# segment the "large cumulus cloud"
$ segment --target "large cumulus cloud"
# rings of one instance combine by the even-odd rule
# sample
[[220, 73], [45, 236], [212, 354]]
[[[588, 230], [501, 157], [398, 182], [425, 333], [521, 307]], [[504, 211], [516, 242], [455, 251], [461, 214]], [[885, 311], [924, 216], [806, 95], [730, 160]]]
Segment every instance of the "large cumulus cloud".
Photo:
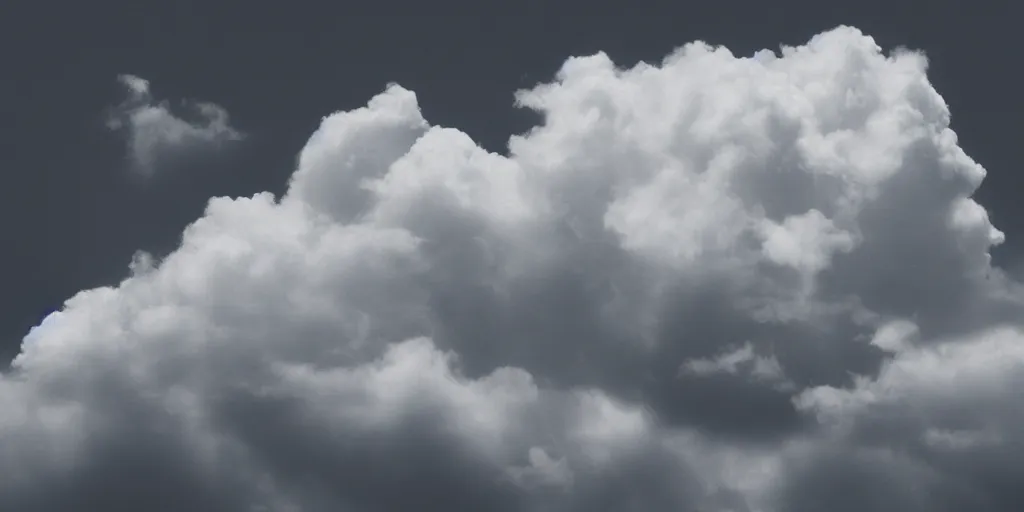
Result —
[[28, 334], [11, 372], [0, 379], [0, 508], [13, 510], [382, 511], [413, 509], [571, 511], [1019, 510], [1024, 496], [1011, 485], [1024, 476], [1019, 458], [1024, 414], [1013, 392], [1024, 374], [1020, 286], [990, 265], [988, 250], [1004, 238], [971, 196], [986, 173], [958, 147], [944, 102], [927, 80], [925, 56], [907, 50], [885, 54], [871, 38], [842, 26], [799, 46], [742, 57], [698, 42], [679, 48], [660, 64], [618, 68], [603, 54], [569, 59], [552, 82], [518, 93], [517, 102], [544, 115], [539, 127], [510, 139], [508, 156], [488, 153], [457, 129], [432, 126], [421, 116], [414, 93], [393, 84], [362, 108], [330, 115], [303, 149], [286, 195], [211, 199], [205, 215], [184, 231], [181, 247], [159, 262], [140, 254], [119, 286], [80, 292]]

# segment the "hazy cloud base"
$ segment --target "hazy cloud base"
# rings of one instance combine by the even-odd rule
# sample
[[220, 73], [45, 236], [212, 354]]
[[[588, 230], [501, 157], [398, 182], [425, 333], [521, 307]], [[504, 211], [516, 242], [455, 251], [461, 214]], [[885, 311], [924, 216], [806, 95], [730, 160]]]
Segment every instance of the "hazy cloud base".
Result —
[[568, 60], [553, 82], [517, 94], [517, 103], [544, 114], [542, 125], [510, 140], [509, 157], [486, 153], [461, 131], [431, 126], [421, 117], [415, 95], [395, 84], [357, 110], [330, 115], [306, 144], [285, 197], [214, 198], [203, 217], [185, 230], [181, 247], [159, 263], [140, 255], [120, 286], [83, 291], [27, 335], [13, 371], [0, 381], [0, 510], [293, 511], [503, 510], [516, 511], [1015, 511], [1023, 509], [1024, 408], [1015, 392], [1024, 381], [1020, 285], [990, 265], [988, 250], [1004, 238], [970, 196], [986, 173], [958, 147], [945, 103], [926, 78], [924, 55], [903, 50], [886, 56], [871, 38], [842, 26], [800, 46], [738, 59], [726, 49], [690, 43], [659, 64], [619, 69], [603, 54]]

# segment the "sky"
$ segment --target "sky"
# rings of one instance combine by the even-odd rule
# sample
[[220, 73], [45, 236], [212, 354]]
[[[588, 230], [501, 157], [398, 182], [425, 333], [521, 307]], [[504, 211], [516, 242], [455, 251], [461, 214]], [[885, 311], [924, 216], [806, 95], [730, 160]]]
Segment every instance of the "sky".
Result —
[[1015, 393], [1024, 378], [1024, 226], [1017, 201], [1022, 77], [1017, 67], [1012, 3], [973, 8], [954, 2], [835, 5], [794, 1], [641, 6], [523, 3], [490, 12], [395, 4], [372, 15], [325, 3], [306, 9], [152, 7], [72, 8], [57, 16], [26, 4], [0, 22], [3, 113], [0, 294], [0, 509], [294, 512], [424, 510], [775, 512], [1021, 510], [1024, 408]]

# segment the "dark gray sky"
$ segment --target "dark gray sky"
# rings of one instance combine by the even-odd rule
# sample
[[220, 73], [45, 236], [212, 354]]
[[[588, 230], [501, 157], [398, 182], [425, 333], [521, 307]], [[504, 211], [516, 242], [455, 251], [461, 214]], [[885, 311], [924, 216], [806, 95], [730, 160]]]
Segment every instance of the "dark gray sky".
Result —
[[[0, 510], [111, 510], [280, 512], [442, 510], [778, 512], [1022, 510], [1024, 412], [1015, 393], [1024, 379], [1024, 293], [1017, 272], [1024, 257], [1024, 219], [1019, 206], [1023, 80], [1016, 41], [1023, 8], [1008, 2], [846, 2], [676, 2], [644, 5], [524, 1], [491, 10], [473, 4], [394, 2], [371, 8], [339, 3], [219, 5], [112, 3], [55, 9], [22, 1], [0, 8], [2, 135], [0, 321], [0, 473], [22, 476], [0, 482]], [[672, 53], [696, 39], [729, 48], [731, 55], [694, 46]]]

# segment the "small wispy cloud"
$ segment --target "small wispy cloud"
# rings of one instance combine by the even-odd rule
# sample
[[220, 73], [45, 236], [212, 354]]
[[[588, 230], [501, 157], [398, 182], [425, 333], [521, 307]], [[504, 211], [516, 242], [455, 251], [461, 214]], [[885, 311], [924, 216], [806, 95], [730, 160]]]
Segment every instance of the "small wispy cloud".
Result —
[[793, 388], [794, 384], [787, 379], [780, 363], [774, 355], [763, 356], [756, 353], [752, 344], [748, 342], [742, 346], [722, 353], [712, 358], [698, 358], [687, 360], [680, 368], [679, 375], [688, 375], [698, 377], [706, 377], [716, 375], [745, 375], [754, 381], [774, 384], [777, 389], [787, 391]]
[[181, 114], [174, 113], [169, 102], [154, 100], [149, 81], [138, 76], [125, 74], [119, 76], [118, 80], [127, 91], [127, 98], [110, 112], [106, 123], [109, 128], [126, 134], [127, 154], [133, 171], [141, 175], [149, 176], [154, 174], [162, 157], [215, 147], [226, 142], [243, 140], [244, 134], [231, 126], [228, 112], [222, 107], [213, 103], [184, 100], [180, 102]]

